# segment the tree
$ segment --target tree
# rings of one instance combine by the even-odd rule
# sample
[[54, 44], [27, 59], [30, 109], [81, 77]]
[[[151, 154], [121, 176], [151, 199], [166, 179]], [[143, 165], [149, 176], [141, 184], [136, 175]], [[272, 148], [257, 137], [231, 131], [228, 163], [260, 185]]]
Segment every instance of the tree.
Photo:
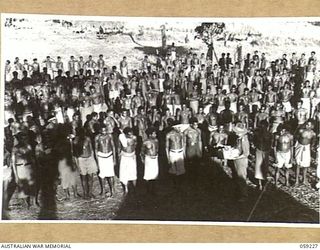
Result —
[[218, 63], [218, 58], [215, 51], [214, 46], [214, 41], [217, 37], [225, 32], [225, 27], [226, 29], [225, 23], [221, 22], [216, 22], [210, 23], [204, 22], [206, 23], [201, 23], [201, 25], [196, 27], [194, 31], [198, 34], [195, 37], [195, 39], [202, 39], [204, 43], [208, 46], [208, 50], [207, 55], [210, 59], [211, 60], [213, 60], [213, 55]]

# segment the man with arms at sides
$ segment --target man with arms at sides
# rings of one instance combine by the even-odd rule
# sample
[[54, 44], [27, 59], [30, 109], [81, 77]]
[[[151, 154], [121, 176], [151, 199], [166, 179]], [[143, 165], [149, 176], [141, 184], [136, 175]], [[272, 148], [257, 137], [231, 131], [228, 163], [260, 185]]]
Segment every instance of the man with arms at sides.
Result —
[[101, 127], [101, 133], [96, 136], [95, 139], [95, 151], [97, 159], [99, 170], [99, 177], [102, 179], [107, 179], [110, 191], [110, 197], [112, 197], [115, 191], [114, 179], [115, 173], [114, 169], [116, 162], [116, 150], [114, 142], [112, 135], [112, 131], [108, 131], [107, 127], [103, 124]]
[[259, 190], [262, 190], [265, 183], [264, 183], [267, 178], [269, 162], [269, 157], [272, 144], [273, 135], [268, 131], [268, 125], [269, 127], [268, 121], [264, 120], [259, 123], [259, 127], [255, 130], [253, 140], [254, 144], [256, 148], [256, 152], [255, 173], [255, 177], [258, 181], [258, 186]]
[[170, 130], [166, 135], [166, 149], [167, 157], [169, 165], [169, 174], [171, 174], [172, 175], [175, 188], [179, 188], [180, 184], [181, 184], [182, 178], [181, 178], [185, 173], [185, 166], [184, 164], [185, 156], [183, 140], [183, 136], [179, 131], [177, 128], [172, 127], [173, 123], [174, 123], [173, 119], [168, 119], [167, 123], [170, 128]]
[[131, 117], [128, 116], [128, 113], [129, 111], [125, 109], [123, 109], [121, 115], [118, 120], [119, 128], [119, 129], [123, 131], [125, 129], [123, 128], [129, 127], [127, 128], [132, 128], [132, 121]]
[[266, 113], [266, 105], [263, 104], [260, 109], [260, 110], [255, 116], [254, 124], [254, 128], [258, 128], [257, 127], [260, 123], [261, 121], [265, 121], [269, 122], [269, 115], [267, 111]]
[[120, 164], [119, 175], [120, 182], [122, 183], [124, 191], [124, 194], [127, 194], [129, 190], [128, 187], [129, 182], [132, 182], [135, 191], [137, 176], [137, 164], [136, 155], [137, 139], [135, 135], [133, 135], [133, 131], [131, 127], [127, 127], [123, 129], [123, 133], [119, 135], [120, 146], [119, 147]]
[[307, 175], [308, 168], [310, 167], [311, 161], [311, 147], [315, 145], [316, 139], [316, 134], [313, 130], [313, 125], [311, 121], [312, 120], [308, 120], [305, 125], [305, 127], [301, 128], [297, 131], [296, 138], [297, 140], [295, 146], [295, 160], [297, 165], [296, 172], [296, 180], [295, 185], [298, 185], [299, 183], [300, 168], [303, 168], [303, 184], [307, 185], [308, 184]]
[[93, 175], [98, 172], [98, 168], [96, 162], [94, 158], [94, 153], [91, 142], [90, 137], [85, 134], [85, 130], [82, 128], [77, 128], [77, 135], [74, 141], [74, 146], [76, 159], [76, 163], [78, 167], [80, 174], [81, 182], [83, 190], [83, 195], [84, 199], [94, 198], [93, 192]]
[[294, 112], [294, 115], [298, 123], [297, 130], [298, 130], [303, 127], [303, 126], [306, 122], [308, 120], [307, 115], [308, 117], [308, 111], [302, 106], [303, 102], [302, 100], [298, 100], [297, 104], [297, 108]]
[[148, 193], [153, 194], [154, 194], [154, 180], [158, 179], [159, 171], [158, 153], [159, 151], [159, 143], [157, 138], [157, 134], [155, 128], [151, 127], [146, 131], [148, 138], [143, 143], [141, 151], [141, 158], [144, 165], [144, 175], [143, 179], [147, 181], [147, 187]]
[[275, 162], [277, 169], [276, 167], [275, 180], [275, 185], [278, 186], [278, 181], [280, 174], [280, 169], [284, 166], [286, 169], [285, 173], [286, 179], [286, 186], [289, 186], [289, 170], [292, 166], [293, 156], [293, 135], [289, 133], [285, 126], [281, 125], [279, 134], [276, 134], [275, 139], [274, 148]]
[[189, 168], [189, 176], [194, 180], [194, 184], [197, 184], [199, 178], [199, 174], [200, 162], [202, 155], [202, 146], [201, 131], [198, 127], [198, 122], [197, 118], [194, 117], [190, 119], [190, 127], [185, 130], [183, 134], [184, 143], [184, 149], [186, 160], [187, 165]]

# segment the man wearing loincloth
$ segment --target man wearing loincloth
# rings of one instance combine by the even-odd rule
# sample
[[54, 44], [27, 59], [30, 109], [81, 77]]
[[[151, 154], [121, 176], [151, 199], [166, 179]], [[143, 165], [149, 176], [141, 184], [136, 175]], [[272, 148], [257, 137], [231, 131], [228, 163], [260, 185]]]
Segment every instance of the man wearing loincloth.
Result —
[[271, 126], [270, 131], [272, 133], [276, 133], [279, 125], [284, 123], [285, 119], [285, 113], [282, 107], [282, 104], [277, 102], [274, 111], [273, 109], [270, 115]]
[[110, 197], [112, 197], [115, 191], [114, 180], [115, 173], [114, 169], [116, 162], [116, 151], [114, 141], [112, 135], [112, 131], [108, 131], [106, 125], [103, 124], [101, 127], [101, 133], [96, 136], [95, 139], [95, 152], [97, 159], [99, 171], [99, 176], [100, 178], [105, 180], [106, 179], [108, 183], [110, 191]]
[[297, 129], [300, 129], [305, 123], [308, 120], [307, 115], [308, 117], [308, 112], [303, 106], [303, 102], [302, 100], [298, 100], [297, 103], [297, 108], [294, 112], [294, 115], [298, 122], [298, 126]]
[[263, 104], [260, 109], [259, 112], [256, 113], [254, 121], [254, 128], [255, 128], [259, 125], [261, 121], [265, 120], [265, 121], [269, 122], [269, 114], [270, 113], [266, 112], [266, 105]]
[[152, 194], [154, 193], [154, 180], [158, 179], [159, 171], [159, 165], [158, 158], [159, 144], [156, 131], [154, 128], [150, 127], [147, 131], [148, 139], [146, 139], [143, 143], [141, 151], [141, 158], [144, 165], [144, 175], [143, 179], [147, 181], [148, 183], [148, 192]]
[[169, 127], [172, 127], [171, 129], [166, 135], [166, 152], [168, 160], [169, 166], [169, 174], [172, 174], [175, 187], [177, 187], [180, 183], [181, 176], [185, 174], [185, 167], [184, 162], [185, 156], [183, 140], [183, 136], [179, 131], [178, 129], [173, 127], [172, 126], [174, 121], [172, 119], [168, 119], [168, 123]]
[[300, 168], [303, 168], [303, 184], [307, 185], [308, 184], [307, 175], [308, 168], [310, 167], [311, 161], [311, 147], [314, 146], [316, 139], [316, 134], [313, 130], [313, 125], [311, 121], [312, 120], [308, 120], [305, 125], [305, 127], [301, 128], [297, 131], [296, 139], [297, 139], [295, 146], [295, 160], [297, 165], [296, 172], [296, 180], [295, 184], [298, 185], [299, 183]]
[[134, 134], [133, 136], [133, 131], [131, 127], [127, 127], [123, 129], [123, 133], [119, 135], [120, 146], [119, 149], [120, 162], [119, 177], [120, 181], [122, 184], [124, 190], [124, 194], [127, 194], [129, 190], [128, 187], [129, 182], [132, 182], [134, 189], [135, 189], [137, 177], [137, 165], [136, 154], [137, 138]]
[[281, 125], [281, 128], [279, 133], [275, 135], [274, 150], [276, 168], [275, 179], [275, 183], [276, 187], [278, 185], [278, 181], [280, 174], [280, 168], [285, 167], [286, 186], [289, 186], [289, 170], [292, 166], [293, 156], [293, 135], [288, 132], [290, 131], [287, 131], [286, 127]]

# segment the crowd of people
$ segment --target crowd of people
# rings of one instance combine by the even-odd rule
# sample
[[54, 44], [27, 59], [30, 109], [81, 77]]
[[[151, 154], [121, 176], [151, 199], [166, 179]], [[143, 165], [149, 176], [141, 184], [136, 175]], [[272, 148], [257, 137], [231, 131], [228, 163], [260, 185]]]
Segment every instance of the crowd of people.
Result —
[[[262, 190], [270, 173], [270, 167], [273, 163], [276, 169], [274, 185], [291, 185], [290, 172], [295, 185], [308, 184], [308, 168], [317, 166], [319, 178], [319, 167], [312, 163], [320, 149], [317, 136], [320, 131], [320, 79], [315, 51], [310, 56], [293, 54], [289, 57], [285, 54], [280, 58], [267, 58], [265, 54], [257, 51], [234, 62], [229, 53], [223, 53], [216, 64], [203, 53], [199, 56], [193, 48], [183, 55], [178, 54], [173, 44], [163, 55], [157, 54], [154, 61], [145, 55], [140, 68], [130, 69], [126, 56], [120, 61], [119, 66], [110, 66], [102, 54], [95, 60], [91, 55], [87, 58], [71, 56], [66, 66], [59, 55], [56, 60], [49, 56], [39, 62], [35, 57], [31, 63], [25, 58], [22, 64], [17, 56], [12, 64], [8, 59], [5, 66], [5, 83], [4, 118], [5, 122], [4, 155], [4, 207], [7, 208], [13, 192], [17, 192], [20, 198], [24, 198], [29, 206], [37, 202], [38, 195], [51, 179], [54, 184], [59, 177], [68, 200], [72, 188], [74, 196], [89, 199], [96, 196], [93, 191], [93, 182], [98, 179], [102, 196], [113, 196], [115, 192], [115, 180], [119, 179], [123, 187], [123, 193], [134, 192], [139, 172], [142, 168], [142, 177], [147, 183], [148, 192], [154, 193], [154, 184], [163, 169], [172, 179], [175, 187], [179, 188], [186, 175], [193, 185], [200, 185], [199, 172], [203, 166], [218, 167], [225, 165], [232, 169], [234, 179], [238, 187], [235, 191], [240, 202], [247, 199], [247, 170], [250, 164], [254, 164], [257, 187]], [[82, 192], [78, 193], [77, 182], [80, 174]], [[285, 168], [285, 182], [281, 183], [279, 176]], [[250, 158], [252, 152], [255, 156]]]

